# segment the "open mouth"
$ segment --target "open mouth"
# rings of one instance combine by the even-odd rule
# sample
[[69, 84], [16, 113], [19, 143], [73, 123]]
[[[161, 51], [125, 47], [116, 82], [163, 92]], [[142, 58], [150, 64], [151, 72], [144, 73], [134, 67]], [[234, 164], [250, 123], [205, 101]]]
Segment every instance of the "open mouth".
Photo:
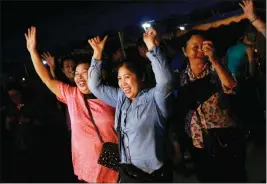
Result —
[[126, 87], [128, 88], [123, 88], [123, 91], [127, 94], [131, 92], [131, 88]]
[[83, 87], [86, 86], [86, 81], [82, 80], [78, 81], [77, 83], [79, 87]]

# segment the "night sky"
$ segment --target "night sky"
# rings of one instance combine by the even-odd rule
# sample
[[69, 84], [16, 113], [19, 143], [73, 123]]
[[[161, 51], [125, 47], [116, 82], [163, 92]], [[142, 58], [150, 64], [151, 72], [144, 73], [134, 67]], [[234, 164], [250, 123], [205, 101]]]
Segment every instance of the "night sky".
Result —
[[[227, 4], [226, 11], [233, 11], [229, 5], [235, 4], [235, 11], [238, 6], [236, 1], [212, 0], [181, 0], [179, 1], [174, 1], [151, 3], [148, 1], [126, 2], [118, 1], [114, 2], [66, 1], [61, 1], [51, 2], [53, 1], [37, 2], [32, 1], [26, 2], [11, 2], [5, 1], [1, 3], [2, 23], [2, 54], [4, 62], [27, 63], [31, 66], [30, 58], [26, 48], [26, 43], [24, 34], [29, 26], [33, 25], [37, 27], [37, 33], [38, 49], [41, 51], [48, 51], [55, 53], [62, 51], [69, 53], [75, 43], [79, 43], [81, 48], [88, 45], [87, 40], [90, 37], [103, 34], [103, 32], [120, 30], [128, 26], [132, 26], [141, 27], [141, 23], [146, 20], [161, 20], [171, 15], [177, 15], [186, 16], [202, 9], [202, 14], [195, 14], [195, 19], [204, 14], [203, 8], [208, 8], [212, 9], [216, 5], [222, 7], [220, 3]], [[180, 23], [187, 23], [188, 19], [181, 18]]]
[[50, 1], [42, 2], [2, 2], [2, 40], [4, 52], [4, 58], [11, 58], [16, 60], [21, 58], [27, 56], [24, 33], [31, 24], [37, 26], [37, 36], [39, 49], [44, 50], [53, 50], [57, 47], [66, 47], [70, 42], [77, 41], [86, 41], [89, 36], [93, 36], [109, 30], [118, 30], [126, 26], [142, 24], [140, 23], [144, 20], [158, 20], [166, 17], [171, 14], [188, 14], [196, 8], [199, 8], [203, 6], [209, 6], [216, 3], [213, 1], [202, 1], [205, 3], [193, 3], [197, 0], [187, 0], [187, 2], [183, 1], [164, 3], [138, 3], [128, 2], [129, 3], [118, 2], [114, 3], [110, 2], [94, 2], [82, 1], [78, 2], [68, 1], [60, 1], [54, 2]]

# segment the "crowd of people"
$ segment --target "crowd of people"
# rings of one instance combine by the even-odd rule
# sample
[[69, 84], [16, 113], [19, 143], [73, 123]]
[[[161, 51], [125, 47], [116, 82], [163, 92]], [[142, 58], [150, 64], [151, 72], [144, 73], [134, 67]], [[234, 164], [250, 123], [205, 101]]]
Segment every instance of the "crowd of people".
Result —
[[[259, 59], [254, 51], [258, 34], [265, 36], [265, 24], [255, 13], [252, 1], [243, 1], [240, 5], [253, 28], [246, 31], [236, 45], [228, 49], [224, 57], [220, 58], [216, 53], [216, 49], [212, 41], [208, 39], [204, 32], [192, 31], [187, 34], [185, 43], [180, 52], [175, 52], [161, 37], [156, 29], [150, 28], [144, 32], [134, 49], [123, 50], [119, 48], [113, 49], [109, 60], [102, 58], [106, 48], [108, 36], [102, 38], [98, 36], [89, 39], [88, 44], [93, 48], [93, 55], [89, 58], [74, 58], [70, 57], [62, 58], [58, 67], [55, 57], [50, 53], [39, 53], [37, 48], [36, 27], [30, 27], [25, 35], [27, 49], [30, 54], [34, 68], [44, 85], [55, 95], [58, 100], [52, 108], [53, 114], [60, 113], [61, 117], [51, 116], [52, 122], [59, 121], [66, 121], [62, 124], [56, 123], [46, 131], [56, 134], [47, 146], [42, 138], [50, 134], [43, 131], [40, 108], [33, 104], [29, 104], [24, 99], [20, 89], [13, 85], [8, 87], [6, 107], [1, 111], [5, 112], [4, 120], [6, 133], [5, 138], [11, 141], [5, 144], [6, 150], [12, 150], [4, 156], [12, 158], [5, 160], [8, 169], [5, 180], [17, 182], [44, 181], [47, 176], [44, 169], [36, 171], [37, 165], [43, 165], [48, 164], [47, 168], [52, 167], [51, 177], [64, 182], [128, 182], [132, 183], [139, 182], [168, 183], [173, 181], [173, 172], [177, 167], [186, 170], [184, 155], [188, 151], [194, 163], [196, 176], [200, 182], [247, 182], [246, 163], [246, 131], [251, 126], [254, 116], [252, 112], [247, 113], [251, 118], [245, 117], [243, 103], [244, 97], [243, 92], [266, 73], [259, 66]], [[264, 120], [265, 104], [261, 104], [263, 100], [262, 86], [258, 84], [257, 88], [247, 89], [253, 93], [253, 103], [260, 107], [256, 110]], [[59, 165], [63, 165], [67, 168], [63, 171], [58, 171]], [[42, 153], [48, 148], [51, 156]], [[47, 163], [45, 157], [54, 159]], [[181, 155], [177, 164], [174, 160]], [[42, 64], [44, 59], [48, 65]], [[53, 139], [58, 136], [58, 140]]]

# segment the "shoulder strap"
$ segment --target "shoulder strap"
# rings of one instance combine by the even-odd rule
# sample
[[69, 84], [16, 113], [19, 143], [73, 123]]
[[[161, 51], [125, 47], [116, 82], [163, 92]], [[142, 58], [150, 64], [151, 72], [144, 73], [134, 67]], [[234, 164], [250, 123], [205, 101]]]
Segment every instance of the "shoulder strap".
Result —
[[123, 142], [121, 138], [121, 113], [122, 107], [126, 99], [126, 96], [122, 102], [122, 104], [119, 111], [118, 124], [116, 129], [118, 137], [119, 142], [118, 146], [119, 144], [119, 152], [121, 155], [121, 147], [123, 147], [124, 149], [125, 156], [127, 159], [126, 151], [123, 144]]
[[98, 128], [94, 120], [92, 113], [90, 109], [89, 104], [87, 100], [85, 95], [83, 95], [85, 104], [89, 114], [90, 117], [91, 115], [92, 120], [92, 124], [93, 124], [98, 136], [101, 143], [105, 143], [104, 142], [101, 136]]

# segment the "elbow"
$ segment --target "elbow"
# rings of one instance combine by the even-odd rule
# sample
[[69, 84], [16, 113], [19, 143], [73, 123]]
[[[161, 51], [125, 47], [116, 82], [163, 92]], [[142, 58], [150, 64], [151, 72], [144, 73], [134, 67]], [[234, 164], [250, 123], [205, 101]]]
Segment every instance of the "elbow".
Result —
[[47, 77], [45, 78], [41, 78], [42, 82], [47, 86], [49, 86], [53, 79], [52, 77]]
[[173, 84], [172, 80], [164, 80], [166, 81], [157, 84], [158, 87], [159, 85], [159, 87], [164, 89], [170, 91], [173, 89]]
[[237, 86], [237, 82], [233, 80], [233, 81], [230, 82], [226, 85], [224, 86], [227, 87], [227, 88], [232, 90], [233, 89]]
[[172, 88], [173, 86], [173, 82], [174, 84], [173, 79], [173, 75], [172, 77], [171, 73], [167, 76], [166, 77], [162, 83], [162, 85], [166, 86], [168, 88]]

